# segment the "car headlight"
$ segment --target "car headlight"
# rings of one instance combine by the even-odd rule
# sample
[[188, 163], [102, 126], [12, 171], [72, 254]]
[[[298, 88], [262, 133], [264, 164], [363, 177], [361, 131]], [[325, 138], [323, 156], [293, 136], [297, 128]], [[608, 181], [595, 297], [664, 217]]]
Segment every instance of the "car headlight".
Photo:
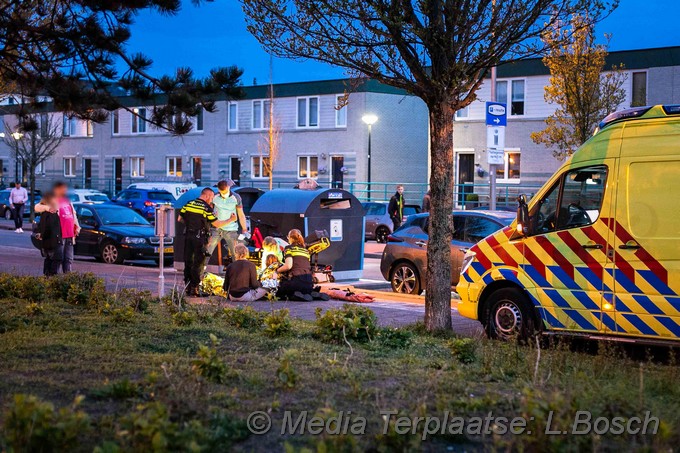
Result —
[[465, 255], [462, 262], [461, 271], [461, 275], [465, 274], [473, 262], [476, 256], [476, 253], [471, 251], [467, 251]]
[[137, 237], [124, 237], [122, 241], [121, 242], [125, 244], [142, 244], [146, 243], [146, 239], [145, 238]]

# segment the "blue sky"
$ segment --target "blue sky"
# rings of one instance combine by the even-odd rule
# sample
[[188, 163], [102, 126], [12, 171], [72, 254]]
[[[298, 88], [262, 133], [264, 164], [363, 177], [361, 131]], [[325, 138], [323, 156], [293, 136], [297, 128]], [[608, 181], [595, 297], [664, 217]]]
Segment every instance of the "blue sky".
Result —
[[[211, 68], [236, 64], [245, 70], [243, 83], [250, 86], [255, 78], [259, 84], [268, 83], [269, 74], [269, 56], [247, 30], [243, 13], [237, 0], [218, 0], [195, 7], [185, 0], [182, 11], [176, 16], [168, 17], [149, 12], [139, 16], [133, 28], [130, 43], [130, 52], [142, 52], [155, 61], [151, 72], [157, 74], [170, 73], [178, 66], [190, 66], [200, 76], [206, 75]], [[611, 50], [622, 50], [680, 45], [680, 35], [677, 30], [680, 13], [680, 0], [621, 0], [619, 8], [598, 27], [598, 34], [612, 33]], [[275, 83], [338, 78], [344, 75], [344, 70], [316, 62], [274, 59], [274, 79]]]

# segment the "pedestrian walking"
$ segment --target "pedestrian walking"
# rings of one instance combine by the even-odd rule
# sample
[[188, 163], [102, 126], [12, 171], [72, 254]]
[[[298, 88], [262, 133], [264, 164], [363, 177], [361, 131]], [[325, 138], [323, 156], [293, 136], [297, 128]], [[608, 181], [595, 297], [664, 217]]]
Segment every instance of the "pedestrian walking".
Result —
[[23, 233], [23, 216], [26, 202], [28, 201], [28, 194], [26, 189], [22, 187], [20, 182], [17, 181], [14, 188], [11, 189], [9, 198], [10, 208], [13, 213], [15, 226], [15, 232], [19, 233]]
[[400, 226], [402, 222], [403, 217], [404, 199], [403, 195], [404, 189], [403, 185], [397, 185], [395, 194], [391, 198], [388, 205], [388, 212], [391, 219], [393, 223], [393, 231], [396, 231]]
[[214, 216], [212, 202], [215, 195], [211, 188], [206, 187], [201, 192], [200, 197], [189, 202], [181, 208], [177, 221], [185, 223], [184, 266], [184, 279], [187, 289], [187, 296], [199, 296], [198, 288], [201, 281], [201, 276], [206, 258], [210, 256], [207, 249], [211, 225], [218, 228], [236, 221], [236, 214], [232, 213], [229, 219], [219, 220]]
[[235, 216], [233, 220], [221, 227], [212, 230], [207, 247], [208, 253], [210, 257], [219, 243], [224, 239], [229, 253], [229, 258], [232, 259], [235, 255], [235, 246], [238, 242], [238, 231], [240, 223], [242, 233], [248, 236], [246, 221], [241, 198], [237, 193], [231, 192], [231, 188], [236, 184], [231, 180], [223, 180], [217, 183], [218, 193], [214, 197], [213, 201], [215, 217], [219, 220], [228, 220]]
[[421, 210], [424, 213], [429, 213], [431, 208], [431, 191], [428, 190], [424, 196], [423, 198]]
[[44, 195], [42, 203], [52, 208], [46, 211], [41, 214], [36, 237], [42, 243], [41, 252], [44, 257], [43, 275], [50, 276], [57, 274], [62, 264], [62, 258], [61, 254], [63, 250], [61, 231], [61, 225], [57, 209], [56, 199], [51, 191]]
[[223, 287], [227, 296], [231, 301], [242, 302], [252, 302], [263, 298], [268, 292], [261, 284], [257, 277], [257, 269], [256, 265], [248, 260], [249, 251], [245, 245], [238, 243], [235, 247], [235, 260], [227, 266], [225, 273], [224, 283]]

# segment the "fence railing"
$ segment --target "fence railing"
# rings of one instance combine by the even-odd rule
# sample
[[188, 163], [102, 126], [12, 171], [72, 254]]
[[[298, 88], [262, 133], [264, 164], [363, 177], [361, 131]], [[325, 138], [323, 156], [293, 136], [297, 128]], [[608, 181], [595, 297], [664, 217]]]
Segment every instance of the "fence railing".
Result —
[[[491, 197], [489, 183], [483, 184], [454, 184], [454, 206], [459, 209], [470, 209], [488, 207]], [[349, 191], [362, 201], [387, 202], [396, 191], [397, 182], [351, 182], [349, 186]], [[524, 194], [530, 199], [541, 188], [542, 184], [509, 184], [497, 183], [496, 190], [497, 207], [511, 208], [516, 206], [516, 199], [520, 194]], [[404, 198], [408, 204], [421, 204], [423, 198], [428, 189], [428, 184], [422, 183], [398, 183], [404, 186]]]

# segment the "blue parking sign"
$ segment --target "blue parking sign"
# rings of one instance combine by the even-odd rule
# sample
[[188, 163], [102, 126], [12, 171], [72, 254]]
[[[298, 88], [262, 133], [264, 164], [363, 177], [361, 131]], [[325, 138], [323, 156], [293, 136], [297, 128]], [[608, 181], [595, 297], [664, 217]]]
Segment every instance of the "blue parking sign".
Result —
[[507, 108], [505, 104], [496, 102], [486, 102], [486, 125], [489, 126], [503, 127], [507, 126]]

